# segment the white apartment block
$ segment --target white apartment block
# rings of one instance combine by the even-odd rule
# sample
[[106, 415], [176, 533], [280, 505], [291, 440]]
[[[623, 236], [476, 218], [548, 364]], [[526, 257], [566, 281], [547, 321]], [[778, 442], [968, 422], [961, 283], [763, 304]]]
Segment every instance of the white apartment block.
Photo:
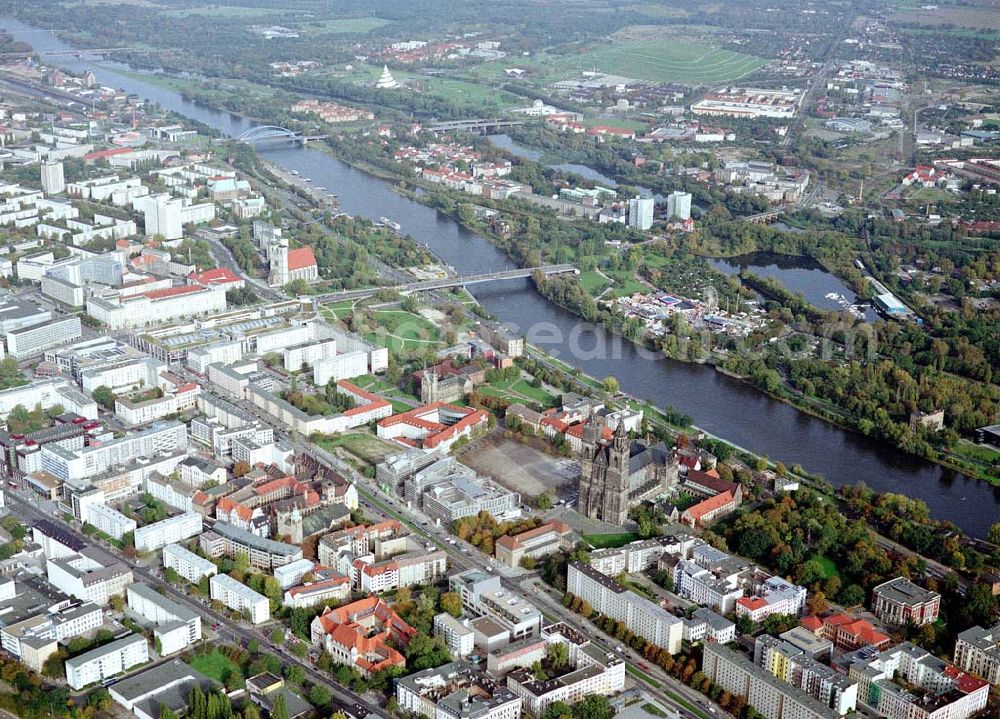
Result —
[[979, 626], [975, 626], [960, 633], [957, 638], [954, 654], [954, 664], [964, 670], [982, 677], [992, 684], [1000, 684], [1000, 623], [988, 629]]
[[133, 634], [65, 661], [65, 672], [67, 682], [72, 689], [76, 690], [122, 673], [149, 660], [148, 645], [144, 636]]
[[162, 386], [161, 374], [167, 370], [167, 364], [150, 357], [132, 357], [124, 356], [120, 360], [83, 369], [79, 374], [79, 381], [84, 390], [91, 393], [100, 386], [106, 386], [116, 393], [125, 392]]
[[609, 577], [582, 563], [571, 562], [568, 569], [567, 591], [589, 602], [595, 611], [627, 624], [629, 630], [673, 654], [680, 652], [683, 635], [683, 621], [660, 606], [626, 589]]
[[146, 493], [170, 506], [182, 512], [191, 512], [193, 508], [192, 496], [194, 491], [190, 486], [158, 474], [151, 474], [145, 478], [143, 486]]
[[225, 574], [217, 574], [210, 579], [210, 591], [211, 599], [218, 601], [230, 608], [240, 612], [246, 612], [252, 624], [258, 624], [270, 620], [270, 606], [267, 598]]
[[702, 672], [710, 679], [730, 694], [741, 697], [765, 719], [839, 719], [840, 715], [801, 690], [779, 679], [725, 645], [710, 643], [705, 645]]
[[858, 698], [889, 719], [967, 719], [985, 709], [991, 685], [985, 680], [962, 671], [908, 641], [881, 652], [870, 660], [854, 662], [849, 669], [849, 676], [859, 682]]
[[89, 419], [96, 419], [98, 415], [97, 405], [94, 401], [76, 389], [65, 378], [42, 378], [25, 385], [0, 391], [0, 418], [5, 418], [15, 406], [20, 405], [30, 408], [40, 404], [45, 411], [59, 404], [68, 412], [74, 412]]
[[701, 607], [692, 614], [691, 619], [683, 618], [683, 640], [691, 644], [696, 644], [706, 641], [727, 644], [736, 640], [736, 625], [721, 615], [706, 607]]
[[216, 363], [226, 365], [240, 361], [245, 353], [244, 342], [239, 340], [221, 341], [199, 347], [188, 351], [186, 361], [187, 366], [193, 371], [203, 375], [207, 373], [209, 365]]
[[183, 201], [179, 198], [173, 198], [167, 193], [159, 193], [154, 195], [140, 196], [133, 199], [133, 206], [135, 210], [143, 212], [145, 231], [146, 236], [160, 235], [166, 240], [180, 239], [183, 235], [183, 222], [182, 217]]
[[617, 548], [598, 549], [591, 553], [591, 566], [603, 574], [613, 577], [623, 572], [636, 573], [644, 571], [656, 565], [660, 557], [666, 552], [686, 555], [698, 540], [691, 535], [684, 534], [679, 536], [670, 535], [652, 539], [635, 541]]
[[360, 351], [345, 353], [319, 359], [313, 365], [313, 381], [318, 386], [324, 386], [329, 382], [356, 377], [367, 373], [369, 365], [369, 353]]
[[318, 362], [336, 357], [337, 351], [337, 344], [335, 339], [328, 339], [289, 346], [283, 349], [283, 360], [286, 371], [293, 372], [301, 370], [304, 365], [313, 366]]
[[300, 582], [305, 575], [312, 572], [315, 567], [315, 563], [310, 560], [303, 558], [275, 568], [273, 571], [273, 575], [283, 590], [286, 590]]
[[735, 577], [720, 577], [690, 560], [681, 560], [675, 565], [673, 574], [674, 590], [678, 595], [698, 604], [709, 607], [723, 615], [735, 610], [737, 601], [743, 596], [743, 590]]
[[625, 661], [588, 643], [577, 648], [574, 653], [573, 671], [551, 680], [537, 681], [530, 669], [521, 669], [513, 672], [507, 676], [507, 688], [523, 700], [523, 709], [535, 717], [543, 716], [547, 708], [556, 701], [571, 705], [591, 695], [610, 696], [622, 691], [625, 685], [626, 671]]
[[146, 585], [135, 583], [127, 589], [128, 608], [146, 620], [155, 624], [154, 636], [160, 656], [167, 656], [183, 650], [199, 641], [202, 636], [201, 619], [199, 615], [160, 594]]
[[114, 412], [127, 426], [138, 426], [178, 413], [179, 409], [177, 396], [173, 394], [166, 394], [161, 397], [139, 402], [133, 402], [127, 399], [116, 398]]
[[46, 561], [46, 570], [49, 583], [67, 594], [100, 606], [106, 606], [112, 596], [123, 595], [127, 586], [133, 582], [133, 575], [131, 569], [121, 562], [105, 566], [83, 553]]
[[472, 654], [475, 648], [474, 644], [475, 632], [460, 620], [447, 613], [440, 613], [434, 617], [433, 627], [435, 635], [441, 637], [454, 657], [464, 658]]
[[16, 358], [21, 359], [41, 354], [46, 350], [79, 339], [82, 335], [82, 325], [79, 317], [75, 315], [69, 317], [65, 317], [7, 332], [6, 337], [6, 345], [7, 353]]
[[843, 715], [856, 709], [859, 686], [857, 680], [813, 659], [797, 646], [783, 639], [764, 634], [757, 637], [755, 644], [754, 663], [777, 678], [802, 690], [826, 706]]
[[[104, 621], [103, 610], [93, 603], [84, 602], [49, 611], [43, 611], [37, 615], [0, 628], [0, 644], [2, 648], [31, 666], [30, 657], [33, 649], [42, 649], [46, 642], [62, 642], [101, 627]], [[41, 658], [37, 667], [32, 666], [35, 671], [40, 671], [45, 658]], [[15, 583], [10, 580], [12, 588]]]
[[172, 569], [191, 583], [197, 583], [204, 577], [214, 576], [218, 571], [216, 564], [188, 550], [179, 544], [172, 543], [163, 546], [162, 557], [164, 568]]
[[132, 519], [106, 504], [101, 504], [93, 504], [87, 507], [87, 515], [84, 521], [92, 525], [102, 532], [117, 540], [121, 540], [124, 534], [136, 531], [137, 523]]
[[61, 447], [46, 445], [42, 450], [42, 469], [62, 481], [86, 479], [115, 467], [123, 466], [138, 458], [151, 458], [187, 447], [187, 434], [185, 424], [175, 421], [162, 421], [100, 444], [88, 446], [78, 451], [72, 451]]
[[142, 552], [154, 551], [172, 543], [177, 543], [202, 533], [203, 529], [202, 516], [195, 512], [187, 512], [137, 529], [134, 533], [136, 550]]

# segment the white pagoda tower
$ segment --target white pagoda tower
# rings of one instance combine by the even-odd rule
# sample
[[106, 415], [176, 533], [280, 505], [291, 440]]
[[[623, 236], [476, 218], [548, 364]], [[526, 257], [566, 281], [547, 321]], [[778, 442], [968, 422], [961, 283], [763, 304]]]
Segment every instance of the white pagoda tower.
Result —
[[386, 65], [384, 65], [383, 70], [375, 86], [378, 89], [391, 89], [398, 88], [399, 84], [392, 75]]

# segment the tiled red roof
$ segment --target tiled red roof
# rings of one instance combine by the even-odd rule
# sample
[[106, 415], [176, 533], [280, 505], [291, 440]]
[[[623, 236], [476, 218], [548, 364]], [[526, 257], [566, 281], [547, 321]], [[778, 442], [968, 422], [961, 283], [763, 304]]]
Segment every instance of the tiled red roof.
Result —
[[154, 290], [144, 293], [146, 297], [152, 300], [158, 300], [176, 296], [204, 291], [204, 287], [197, 285], [184, 285], [180, 286]]
[[685, 513], [693, 522], [697, 523], [704, 516], [709, 513], [734, 502], [732, 492], [726, 491], [692, 506]]
[[311, 247], [307, 246], [288, 251], [288, 268], [290, 271], [318, 265], [313, 251]]
[[212, 282], [219, 283], [232, 283], [241, 282], [242, 278], [237, 275], [227, 268], [213, 268], [200, 273], [191, 273], [187, 278], [192, 282], [202, 285], [206, 285]]
[[744, 607], [750, 611], [754, 611], [766, 607], [767, 603], [763, 598], [757, 597], [740, 597], [736, 603]]
[[83, 160], [93, 160], [102, 159], [113, 156], [118, 155], [132, 153], [134, 149], [130, 148], [115, 148], [96, 151], [84, 155]]

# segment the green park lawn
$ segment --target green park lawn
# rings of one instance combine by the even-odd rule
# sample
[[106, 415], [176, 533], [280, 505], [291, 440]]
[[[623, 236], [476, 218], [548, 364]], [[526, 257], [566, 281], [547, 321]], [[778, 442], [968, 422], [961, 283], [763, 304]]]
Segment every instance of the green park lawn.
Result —
[[596, 296], [609, 286], [610, 282], [602, 275], [595, 271], [582, 272], [578, 277], [578, 281], [585, 291], [592, 296]]
[[631, 542], [639, 539], [639, 535], [631, 532], [623, 532], [621, 533], [595, 534], [588, 534], [582, 535], [584, 540], [597, 549], [620, 547]]
[[224, 682], [225, 678], [232, 673], [241, 674], [240, 668], [225, 656], [217, 649], [210, 653], [199, 655], [193, 658], [189, 663], [193, 668], [209, 677], [221, 683]]

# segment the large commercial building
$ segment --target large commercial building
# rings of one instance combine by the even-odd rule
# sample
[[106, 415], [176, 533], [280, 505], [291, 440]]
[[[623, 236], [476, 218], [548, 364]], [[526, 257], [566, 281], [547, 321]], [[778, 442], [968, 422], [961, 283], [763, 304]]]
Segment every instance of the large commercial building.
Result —
[[49, 583], [67, 594], [101, 606], [107, 605], [111, 597], [123, 595], [127, 586], [133, 582], [132, 570], [125, 564], [118, 562], [105, 566], [94, 558], [88, 548], [84, 548], [81, 553], [46, 561], [46, 567]]
[[203, 285], [191, 284], [152, 290], [139, 294], [125, 296], [115, 293], [89, 297], [86, 304], [87, 314], [114, 330], [118, 330], [164, 323], [178, 318], [199, 316], [226, 311], [226, 286], [218, 284]]
[[184, 716], [188, 707], [188, 698], [195, 685], [207, 692], [216, 687], [216, 683], [187, 664], [177, 659], [174, 659], [129, 677], [110, 686], [109, 691], [113, 699], [128, 712], [132, 712], [139, 719], [159, 719], [165, 706], [178, 716]]
[[117, 675], [149, 660], [148, 645], [145, 636], [133, 634], [64, 661], [66, 680], [72, 689], [79, 690], [84, 687]]
[[497, 683], [464, 661], [457, 661], [435, 668], [427, 669], [396, 680], [396, 699], [400, 708], [407, 713], [432, 719], [520, 719], [523, 701], [506, 687]]
[[680, 652], [683, 636], [683, 621], [666, 611], [663, 607], [623, 587], [611, 578], [581, 562], [571, 562], [568, 568], [567, 591], [590, 603], [594, 610], [623, 623], [635, 634], [673, 654]]
[[165, 569], [171, 569], [191, 583], [197, 583], [204, 577], [210, 577], [218, 573], [216, 564], [188, 550], [179, 544], [170, 543], [163, 547], [162, 558]]
[[511, 641], [540, 636], [542, 616], [538, 609], [523, 598], [503, 588], [500, 576], [485, 573], [475, 568], [449, 577], [450, 590], [458, 593], [462, 600], [463, 609], [468, 613], [477, 616], [488, 616], [509, 631]]
[[137, 551], [154, 551], [163, 547], [168, 544], [180, 542], [191, 537], [198, 535], [203, 531], [202, 516], [196, 512], [192, 511], [162, 520], [135, 530], [135, 547]]
[[957, 637], [954, 655], [955, 664], [962, 669], [982, 677], [992, 684], [1000, 684], [1000, 624], [988, 629], [978, 626], [973, 627], [962, 632]]
[[897, 577], [875, 587], [873, 591], [873, 611], [876, 617], [888, 623], [898, 625], [920, 625], [932, 623], [937, 620], [940, 606], [940, 594], [920, 587], [904, 577]]
[[210, 578], [210, 595], [212, 600], [219, 601], [226, 606], [237, 611], [246, 612], [250, 622], [257, 625], [270, 619], [270, 606], [268, 598], [254, 591], [226, 574], [218, 574]]
[[127, 598], [129, 610], [155, 625], [154, 634], [158, 653], [163, 657], [183, 650], [201, 639], [201, 619], [199, 615], [169, 599], [146, 585], [137, 583], [127, 587]]
[[741, 697], [765, 719], [839, 719], [840, 715], [798, 688], [779, 679], [769, 672], [759, 667], [739, 653], [724, 645], [709, 643], [704, 648], [702, 672], [717, 685], [732, 695]]
[[39, 324], [8, 331], [6, 335], [6, 345], [7, 353], [18, 359], [23, 359], [41, 354], [47, 350], [70, 342], [82, 336], [82, 326], [79, 316], [64, 317]]

